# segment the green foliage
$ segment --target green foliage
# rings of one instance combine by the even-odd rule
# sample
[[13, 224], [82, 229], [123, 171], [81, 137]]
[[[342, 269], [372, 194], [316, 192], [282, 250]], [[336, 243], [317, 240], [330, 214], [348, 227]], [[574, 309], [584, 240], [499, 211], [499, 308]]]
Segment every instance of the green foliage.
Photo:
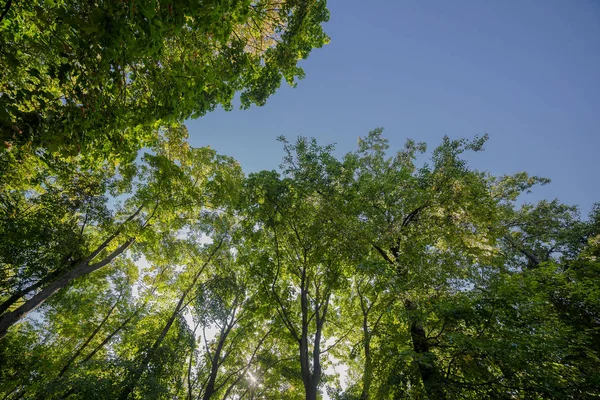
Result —
[[293, 85], [296, 79], [304, 77], [298, 61], [307, 57], [313, 48], [323, 46], [328, 40], [321, 26], [329, 17], [324, 0], [268, 0], [192, 1], [188, 0], [124, 1], [101, 1], [95, 4], [78, 0], [38, 0], [13, 5], [0, 24], [0, 92], [0, 138], [8, 149], [43, 149], [48, 152], [71, 156], [81, 153], [95, 160], [132, 161], [141, 147], [156, 143], [156, 128], [201, 116], [220, 105], [230, 110], [235, 93], [241, 92], [241, 106], [261, 105], [280, 85], [282, 79]]
[[468, 168], [468, 152], [481, 151], [487, 137], [464, 140], [444, 139], [423, 165], [416, 162], [426, 145], [409, 140], [401, 150], [392, 154], [380, 128], [359, 141], [356, 151], [337, 158], [332, 148], [302, 137], [292, 143], [283, 138], [284, 160], [280, 171], [262, 171], [245, 177], [236, 162], [207, 148], [195, 149], [185, 145], [186, 128], [175, 125], [157, 130], [155, 145], [135, 163], [88, 165], [84, 156], [68, 161], [48, 154], [38, 158], [20, 150], [2, 153], [1, 162], [15, 174], [1, 177], [0, 227], [4, 241], [0, 243], [2, 322], [58, 282], [62, 284], [34, 307], [30, 316], [20, 315], [0, 341], [0, 395], [6, 399], [69, 398], [219, 399], [236, 398], [315, 399], [327, 392], [334, 399], [593, 399], [599, 397], [600, 372], [600, 206], [595, 206], [587, 219], [582, 219], [577, 208], [554, 200], [518, 206], [519, 195], [548, 180], [523, 174], [497, 177]]

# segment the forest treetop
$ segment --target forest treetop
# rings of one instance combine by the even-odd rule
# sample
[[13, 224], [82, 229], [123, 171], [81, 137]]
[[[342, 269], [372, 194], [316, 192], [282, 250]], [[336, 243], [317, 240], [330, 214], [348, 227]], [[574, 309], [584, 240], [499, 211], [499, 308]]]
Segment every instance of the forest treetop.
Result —
[[305, 75], [297, 62], [307, 57], [313, 48], [324, 46], [329, 40], [321, 26], [329, 17], [325, 0], [212, 0], [199, 2], [195, 0], [112, 1], [40, 0], [6, 4], [6, 13], [0, 23], [0, 137], [5, 147], [74, 155], [79, 154], [101, 160], [132, 160], [141, 147], [153, 145], [158, 128], [201, 116], [219, 106], [230, 109], [236, 93], [240, 93], [242, 107], [263, 103], [280, 85], [282, 78], [292, 85]]
[[[229, 398], [318, 399], [326, 391], [334, 399], [467, 399], [474, 398], [595, 399], [600, 375], [598, 323], [600, 319], [600, 207], [595, 207], [587, 220], [580, 217], [577, 208], [553, 200], [518, 206], [519, 195], [548, 180], [521, 173], [499, 177], [469, 168], [465, 154], [482, 150], [487, 137], [455, 140], [447, 138], [428, 154], [429, 162], [417, 163], [417, 157], [427, 147], [410, 139], [401, 150], [391, 152], [380, 128], [360, 139], [357, 150], [340, 157], [313, 139], [283, 140], [284, 159], [281, 171], [261, 171], [245, 176], [238, 163], [207, 148], [185, 146], [185, 127], [167, 128], [151, 151], [134, 164], [93, 166], [56, 159], [7, 159], [13, 174], [1, 176], [0, 242], [0, 394], [7, 398], [178, 398], [225, 399]], [[347, 386], [343, 389], [335, 365], [345, 365]]]
[[[0, 15], [0, 209], [0, 398], [7, 399], [319, 399], [327, 392], [335, 400], [404, 399], [599, 399], [600, 379], [600, 205], [584, 220], [576, 207], [550, 201], [519, 205], [520, 195], [549, 180], [524, 173], [498, 176], [469, 167], [466, 154], [482, 151], [488, 136], [454, 140], [447, 137], [428, 154], [426, 144], [407, 139], [403, 148], [392, 151], [379, 128], [360, 139], [356, 150], [337, 158], [333, 146], [300, 136], [295, 142], [282, 138], [284, 157], [281, 169], [245, 174], [238, 162], [207, 147], [192, 148], [184, 122], [221, 106], [230, 109], [238, 93], [242, 107], [264, 103], [284, 79], [292, 85], [304, 75], [297, 63], [329, 40], [321, 27], [328, 17], [325, 0], [58, 0], [6, 1]], [[340, 364], [345, 368], [346, 387], [338, 374]], [[428, 162], [416, 162], [426, 152]]]

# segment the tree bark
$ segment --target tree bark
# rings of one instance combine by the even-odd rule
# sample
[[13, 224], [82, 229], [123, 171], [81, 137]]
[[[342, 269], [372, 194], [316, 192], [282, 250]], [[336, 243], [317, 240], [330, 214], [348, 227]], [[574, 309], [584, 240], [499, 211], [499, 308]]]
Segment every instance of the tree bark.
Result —
[[511, 236], [507, 234], [504, 237], [513, 247], [527, 258], [529, 263], [529, 268], [535, 268], [539, 267], [540, 263], [540, 259], [533, 253], [521, 245], [518, 244]]
[[12, 295], [5, 301], [0, 305], [0, 315], [1, 315], [20, 299], [24, 296], [32, 291], [37, 289], [49, 280], [42, 279], [30, 286], [17, 292]]
[[219, 366], [222, 364], [221, 355], [225, 342], [232, 328], [235, 323], [235, 314], [233, 314], [231, 321], [226, 323], [221, 330], [218, 343], [214, 353], [211, 359], [211, 369], [208, 381], [206, 387], [204, 391], [203, 400], [208, 400], [212, 397], [216, 390], [215, 387], [218, 370]]
[[201, 322], [197, 322], [194, 327], [193, 334], [194, 339], [190, 355], [187, 372], [187, 400], [193, 400], [193, 386], [191, 375], [193, 362], [194, 360], [194, 356], [196, 348], [196, 333], [199, 326]]
[[176, 306], [164, 327], [152, 346], [142, 360], [140, 365], [134, 373], [132, 378], [122, 391], [119, 397], [120, 400], [126, 400], [130, 396], [142, 375], [146, 371], [153, 356], [153, 355], [162, 343], [182, 308], [188, 291], [186, 290], [179, 300]]
[[[88, 361], [109, 342], [116, 335], [140, 312], [145, 305], [144, 304], [128, 317], [112, 332], [97, 346], [77, 365], [82, 365]], [[75, 390], [72, 386], [68, 391], [61, 396], [60, 399], [65, 399], [75, 392]]]
[[82, 364], [88, 361], [113, 338], [119, 332], [136, 316], [138, 312], [141, 308], [135, 312], [127, 318], [112, 332], [97, 346], [82, 360], [80, 364]]
[[223, 399], [229, 399], [231, 392], [234, 388], [246, 375], [246, 374], [252, 365], [257, 354], [265, 340], [270, 333], [272, 329], [269, 329], [264, 336], [260, 339], [251, 356], [247, 363], [241, 372], [239, 372], [237, 377], [228, 387], [223, 396]]
[[[101, 261], [94, 264], [90, 264], [92, 259], [91, 256], [81, 261], [71, 270], [60, 276], [14, 311], [3, 314], [0, 318], [0, 339], [5, 336], [9, 328], [27, 316], [32, 311], [40, 306], [55, 293], [64, 288], [74, 280], [87, 275], [99, 269], [112, 262], [118, 256], [124, 252], [136, 239], [130, 238]], [[99, 247], [106, 248], [108, 243], [105, 245]], [[92, 254], [95, 258], [97, 251]]]
[[216, 247], [207, 260], [193, 278], [192, 282], [182, 294], [177, 304], [158, 337], [152, 346], [142, 360], [139, 367], [134, 372], [132, 377], [121, 392], [119, 396], [119, 400], [126, 400], [133, 392], [139, 380], [148, 367], [155, 353], [168, 333], [177, 316], [181, 311], [184, 305], [187, 296], [198, 280], [206, 267], [223, 243], [222, 240]]
[[[61, 274], [38, 293], [15, 310], [11, 312], [4, 313], [0, 318], [0, 340], [4, 337], [10, 327], [26, 317], [29, 313], [37, 308], [44, 303], [47, 299], [60, 290], [64, 288], [75, 279], [85, 276], [101, 268], [110, 263], [130, 246], [134, 243], [135, 238], [129, 238], [120, 246], [102, 260], [94, 264], [90, 264], [97, 256], [109, 246], [111, 242], [119, 236], [124, 226], [137, 217], [144, 207], [143, 203], [138, 209], [129, 216], [112, 235], [111, 235], [91, 253], [88, 257], [77, 262], [72, 269], [68, 270]], [[144, 228], [148, 223], [150, 218], [143, 225]]]
[[303, 383], [305, 390], [306, 400], [316, 400], [316, 387], [313, 374], [311, 371], [310, 364], [308, 336], [309, 321], [308, 292], [308, 279], [306, 275], [306, 267], [302, 268], [300, 291], [301, 289], [301, 306], [302, 320], [301, 335], [299, 341], [299, 351], [301, 368], [301, 372]]
[[[318, 395], [318, 388], [322, 375], [322, 369], [320, 361], [322, 332], [323, 326], [326, 318], [330, 294], [326, 294], [323, 301], [320, 295], [318, 287], [316, 287], [314, 313], [311, 317], [309, 314], [310, 310], [308, 296], [310, 282], [306, 274], [306, 267], [303, 267], [301, 278], [301, 300], [302, 322], [301, 336], [299, 342], [299, 347], [301, 366], [301, 373], [305, 390], [306, 400], [316, 400]], [[309, 349], [309, 323], [314, 316], [315, 321], [316, 331], [313, 345], [312, 358]]]
[[97, 327], [93, 331], [86, 340], [76, 351], [63, 367], [57, 377], [62, 377], [77, 358], [85, 349], [94, 338], [99, 332], [106, 323], [112, 314], [122, 297], [122, 292], [117, 299], [103, 319]]
[[[52, 281], [61, 275], [69, 271], [72, 267], [76, 261], [70, 263], [67, 268], [60, 270], [51, 272], [47, 275], [33, 284], [25, 288], [18, 291], [12, 295], [5, 301], [0, 305], [0, 315], [4, 313], [7, 310], [20, 299], [33, 291], [38, 289], [44, 285]], [[63, 263], [65, 263], [69, 261], [70, 256], [65, 256]]]
[[409, 314], [410, 331], [413, 348], [418, 357], [418, 368], [421, 379], [428, 399], [435, 400], [442, 400], [446, 398], [442, 380], [436, 364], [437, 360], [435, 356], [430, 350], [425, 331], [420, 320], [412, 314], [417, 310], [417, 306], [411, 300], [405, 300], [405, 307]]
[[372, 336], [372, 332], [369, 328], [369, 323], [368, 319], [370, 310], [377, 298], [374, 299], [370, 306], [367, 306], [364, 296], [360, 289], [360, 281], [357, 285], [357, 290], [363, 319], [362, 323], [363, 335], [363, 347], [365, 360], [364, 363], [362, 381], [363, 385], [360, 398], [363, 400], [369, 400], [370, 396], [370, 389], [372, 381], [372, 358], [370, 344]]
[[38, 289], [47, 283], [51, 281], [66, 271], [60, 271], [58, 272], [52, 273], [41, 279], [37, 282], [31, 285], [24, 289], [20, 290], [12, 295], [5, 301], [0, 305], [0, 315], [4, 313], [7, 310], [20, 299], [31, 292]]
[[[436, 364], [437, 360], [434, 353], [430, 351], [425, 330], [419, 318], [414, 315], [417, 309], [417, 305], [407, 298], [404, 303], [405, 308], [408, 312], [410, 333], [414, 352], [417, 353], [418, 361], [418, 369], [424, 388], [427, 398], [431, 400], [443, 400], [447, 398], [443, 387], [442, 377]], [[399, 248], [396, 246], [390, 248], [393, 258], [389, 257], [383, 249], [372, 243], [374, 247], [380, 254], [390, 265], [395, 266], [398, 277], [403, 277], [407, 274], [407, 269], [401, 267], [398, 262], [399, 256]], [[424, 207], [421, 207], [407, 216], [403, 222], [403, 226], [407, 225]]]
[[[82, 364], [88, 361], [101, 349], [115, 336], [134, 318], [142, 311], [149, 301], [147, 300], [134, 310], [134, 312], [128, 317], [95, 348], [79, 363]], [[154, 281], [149, 296], [152, 296], [155, 292], [158, 287], [154, 285], [158, 276], [158, 274], [154, 279]]]
[[370, 389], [372, 381], [372, 357], [370, 349], [370, 342], [371, 338], [366, 321], [366, 316], [363, 323], [364, 339], [364, 352], [365, 360], [364, 364], [363, 381], [363, 386], [361, 396], [361, 400], [369, 400], [370, 396]]

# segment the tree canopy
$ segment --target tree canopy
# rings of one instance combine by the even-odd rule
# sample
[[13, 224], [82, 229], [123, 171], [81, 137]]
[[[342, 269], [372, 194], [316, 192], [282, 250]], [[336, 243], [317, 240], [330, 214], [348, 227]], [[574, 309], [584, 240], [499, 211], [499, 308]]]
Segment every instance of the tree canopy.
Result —
[[[577, 209], [554, 200], [531, 204], [518, 201], [521, 194], [548, 180], [521, 173], [499, 177], [468, 168], [468, 152], [482, 151], [486, 137], [464, 140], [446, 139], [430, 153], [424, 144], [411, 141], [393, 153], [379, 128], [360, 140], [356, 151], [337, 157], [333, 148], [302, 137], [293, 143], [283, 138], [284, 156], [281, 169], [244, 175], [236, 162], [209, 149], [184, 146], [185, 127], [163, 131], [157, 144], [135, 164], [88, 168], [84, 162], [42, 161], [35, 156], [13, 162], [15, 174], [3, 179], [0, 258], [2, 291], [0, 392], [4, 398], [52, 398], [319, 399], [326, 393], [334, 399], [460, 399], [471, 398], [592, 399], [598, 397], [600, 362], [598, 349], [600, 208], [596, 206], [586, 220], [581, 218]], [[425, 152], [430, 161], [417, 163]]]
[[219, 105], [230, 110], [235, 93], [241, 93], [241, 106], [262, 105], [280, 85], [282, 78], [291, 84], [305, 75], [297, 62], [307, 57], [313, 48], [322, 46], [329, 40], [320, 26], [329, 16], [324, 0], [259, 0], [197, 1], [191, 0], [119, 1], [41, 0], [6, 3], [6, 13], [0, 21], [0, 136], [6, 147], [18, 146], [33, 150], [43, 149], [68, 155], [84, 154], [103, 159], [133, 159], [140, 147], [152, 145], [156, 139], [156, 128], [203, 115]]
[[600, 203], [585, 218], [577, 207], [549, 199], [530, 204], [523, 195], [550, 180], [525, 173], [498, 176], [469, 167], [469, 155], [483, 150], [488, 135], [467, 139], [445, 138], [430, 152], [426, 144], [408, 139], [402, 149], [392, 149], [380, 128], [359, 139], [356, 150], [340, 156], [332, 146], [302, 136], [293, 141], [282, 136], [283, 161], [279, 169], [245, 173], [237, 161], [208, 147], [191, 147], [184, 120], [201, 116], [219, 106], [230, 110], [239, 97], [240, 106], [262, 105], [284, 80], [293, 85], [303, 74], [298, 62], [329, 41], [321, 26], [329, 19], [325, 0], [99, 0], [7, 0], [0, 12], [0, 291], [0, 399], [323, 399], [599, 399], [600, 391]]

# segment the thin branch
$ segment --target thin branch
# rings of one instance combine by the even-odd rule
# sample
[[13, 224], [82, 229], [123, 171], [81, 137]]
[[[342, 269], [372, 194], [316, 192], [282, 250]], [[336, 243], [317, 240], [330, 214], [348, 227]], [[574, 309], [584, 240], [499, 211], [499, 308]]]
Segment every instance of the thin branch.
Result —
[[351, 328], [343, 335], [335, 341], [332, 345], [321, 351], [320, 352], [319, 354], [323, 354], [329, 351], [330, 350], [338, 344], [350, 334], [351, 331], [352, 333], [353, 328]]
[[520, 252], [529, 259], [532, 263], [534, 267], [538, 267], [540, 263], [539, 259], [531, 252], [525, 248], [516, 243], [513, 238], [509, 235], [505, 235], [504, 237], [514, 248]]
[[386, 251], [381, 248], [381, 247], [374, 243], [371, 243], [373, 247], [377, 250], [384, 259], [386, 261], [390, 264], [393, 265], [394, 263], [394, 261], [392, 261]]

